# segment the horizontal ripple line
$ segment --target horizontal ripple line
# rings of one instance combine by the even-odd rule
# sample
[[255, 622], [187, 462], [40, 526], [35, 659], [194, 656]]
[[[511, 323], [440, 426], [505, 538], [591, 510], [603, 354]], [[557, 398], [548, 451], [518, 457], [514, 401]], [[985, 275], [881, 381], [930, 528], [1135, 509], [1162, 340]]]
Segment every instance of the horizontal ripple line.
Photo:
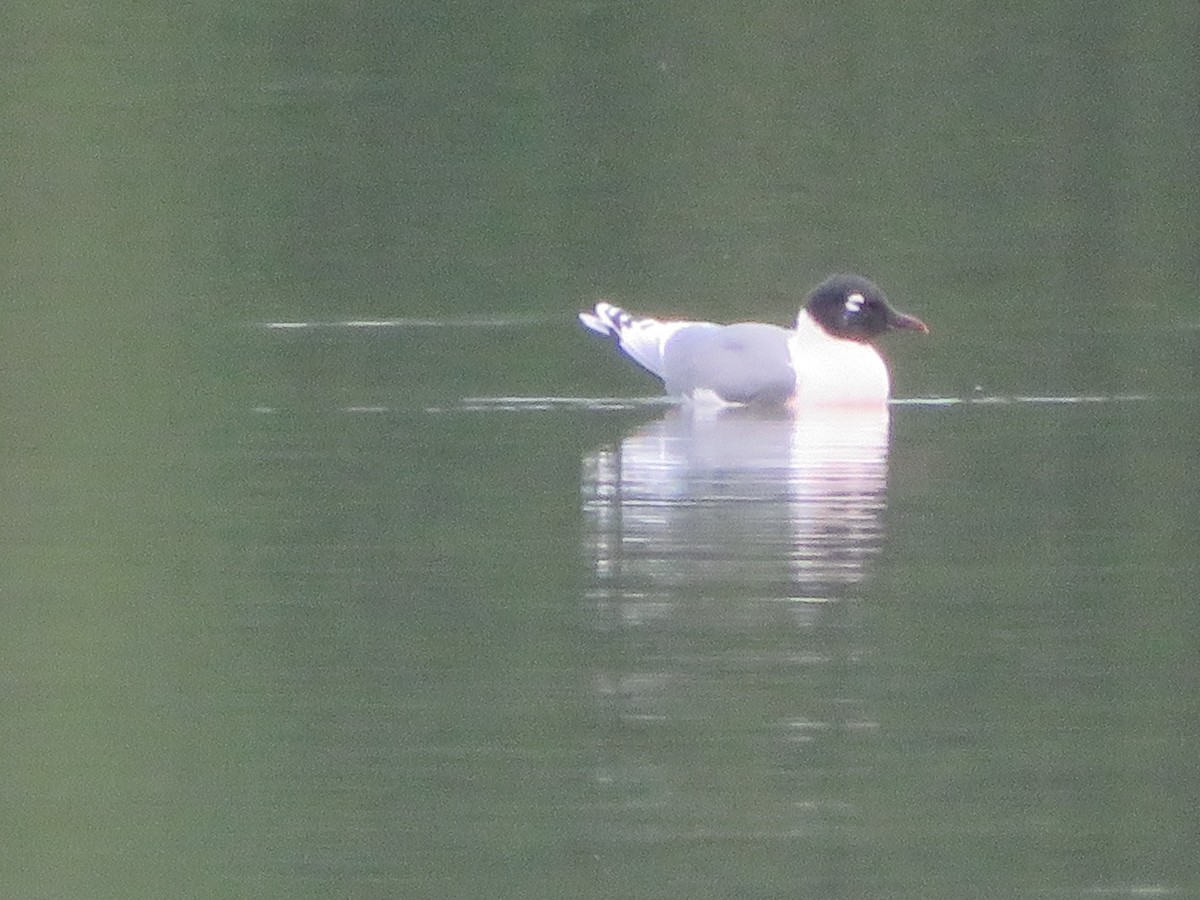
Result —
[[404, 317], [381, 319], [356, 319], [335, 321], [325, 320], [299, 321], [273, 321], [260, 323], [260, 327], [270, 330], [361, 329], [371, 329], [500, 328], [550, 323], [559, 320], [553, 317], [541, 316], [480, 316], [459, 318], [438, 318]]
[[[670, 398], [659, 396], [626, 397], [524, 396], [464, 397], [446, 405], [424, 407], [419, 410], [430, 415], [460, 412], [486, 412], [576, 410], [613, 411], [662, 408], [674, 405]], [[1073, 405], [1149, 401], [1155, 399], [1151, 395], [1128, 393], [1108, 395], [1024, 395], [968, 397], [921, 397], [892, 399], [891, 406], [942, 407], [965, 405]], [[337, 411], [349, 414], [370, 414], [407, 413], [419, 411], [414, 407], [367, 404], [354, 404], [339, 407]], [[250, 408], [253, 413], [274, 414], [282, 411], [278, 407], [263, 404]]]
[[1032, 404], [1088, 404], [1118, 402], [1132, 402], [1147, 401], [1153, 399], [1150, 395], [1133, 393], [1106, 395], [1001, 395], [975, 396], [963, 398], [955, 397], [934, 397], [894, 398], [889, 402], [895, 406], [934, 406]]

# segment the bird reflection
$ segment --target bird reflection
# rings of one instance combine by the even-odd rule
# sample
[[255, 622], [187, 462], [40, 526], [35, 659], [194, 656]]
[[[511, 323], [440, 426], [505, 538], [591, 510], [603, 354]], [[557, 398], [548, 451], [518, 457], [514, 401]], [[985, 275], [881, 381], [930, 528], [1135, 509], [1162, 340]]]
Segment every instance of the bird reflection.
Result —
[[[846, 804], [823, 788], [814, 796], [812, 778], [836, 770], [827, 754], [848, 737], [874, 727], [853, 684], [861, 643], [856, 605], [872, 556], [881, 548], [889, 414], [884, 408], [865, 410], [770, 414], [747, 409], [700, 417], [679, 409], [586, 456], [582, 478], [585, 548], [592, 571], [585, 596], [603, 654], [592, 685], [605, 723], [596, 778], [610, 792], [602, 805], [612, 837], [659, 839], [668, 835], [787, 834], [812, 830], [813, 818], [844, 814]], [[716, 778], [696, 794], [697, 767], [707, 765]]]
[[765, 589], [773, 600], [833, 600], [844, 587], [863, 580], [867, 558], [878, 549], [885, 483], [888, 419], [886, 410], [858, 413], [825, 413], [795, 417], [738, 409], [704, 420], [676, 411], [637, 430], [614, 447], [596, 451], [585, 460], [583, 485], [588, 551], [596, 574], [591, 597], [599, 605], [618, 604], [615, 614], [636, 620], [648, 614], [635, 608], [649, 600], [656, 605], [689, 600], [714, 583], [751, 588], [760, 601]]

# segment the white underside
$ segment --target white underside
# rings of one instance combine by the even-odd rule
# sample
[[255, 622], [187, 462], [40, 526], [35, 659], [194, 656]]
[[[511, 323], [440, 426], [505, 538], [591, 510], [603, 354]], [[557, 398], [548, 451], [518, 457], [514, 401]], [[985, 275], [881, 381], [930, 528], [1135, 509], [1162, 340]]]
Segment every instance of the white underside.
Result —
[[744, 406], [745, 404], [727, 401], [722, 398], [713, 391], [706, 388], [700, 388], [683, 395], [681, 399], [699, 412], [710, 411], [718, 411], [725, 409]]

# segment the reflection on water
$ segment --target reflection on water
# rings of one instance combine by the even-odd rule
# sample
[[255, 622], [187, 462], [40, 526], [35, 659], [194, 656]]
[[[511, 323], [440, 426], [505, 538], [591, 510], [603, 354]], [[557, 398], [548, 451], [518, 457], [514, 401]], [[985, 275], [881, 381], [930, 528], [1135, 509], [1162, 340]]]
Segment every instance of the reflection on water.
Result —
[[[708, 836], [794, 835], [849, 810], [837, 780], [850, 764], [847, 743], [875, 728], [852, 686], [858, 651], [855, 602], [882, 538], [888, 435], [887, 410], [866, 413], [772, 418], [742, 413], [698, 420], [676, 411], [587, 456], [583, 476], [585, 547], [593, 573], [587, 597], [597, 632], [608, 654], [593, 679], [603, 722], [596, 779], [601, 793], [601, 838], [654, 840]], [[705, 784], [693, 782], [697, 766], [705, 766]]]
[[585, 461], [584, 488], [590, 548], [597, 574], [596, 601], [602, 605], [617, 604], [622, 618], [644, 618], [633, 610], [641, 604], [689, 600], [706, 584], [758, 585], [771, 599], [820, 602], [837, 597], [842, 586], [862, 580], [866, 557], [876, 548], [885, 482], [888, 417], [885, 410], [863, 414], [771, 418], [729, 414], [701, 421], [677, 411], [628, 435], [617, 447], [597, 451]]

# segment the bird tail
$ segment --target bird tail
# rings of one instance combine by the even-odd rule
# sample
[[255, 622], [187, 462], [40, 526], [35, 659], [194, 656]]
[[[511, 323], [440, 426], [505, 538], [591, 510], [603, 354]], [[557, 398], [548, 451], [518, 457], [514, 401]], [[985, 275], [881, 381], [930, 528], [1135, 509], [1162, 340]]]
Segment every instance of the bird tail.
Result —
[[614, 338], [621, 350], [642, 366], [659, 377], [663, 377], [663, 353], [666, 341], [682, 323], [664, 323], [650, 317], [635, 317], [620, 307], [605, 301], [599, 301], [592, 312], [579, 312], [579, 320], [587, 328], [599, 334]]

